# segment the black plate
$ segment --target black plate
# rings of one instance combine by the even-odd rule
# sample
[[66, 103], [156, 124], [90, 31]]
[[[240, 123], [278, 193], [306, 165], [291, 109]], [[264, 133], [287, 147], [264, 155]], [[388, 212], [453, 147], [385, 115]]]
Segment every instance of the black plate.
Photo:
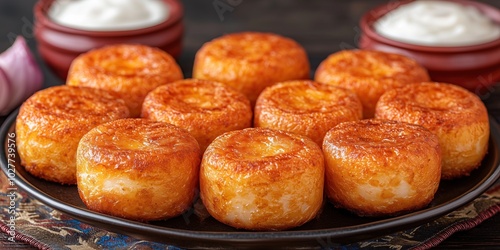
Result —
[[[491, 133], [489, 151], [481, 166], [468, 177], [453, 181], [443, 181], [432, 202], [427, 208], [411, 213], [400, 216], [388, 218], [362, 218], [339, 209], [335, 209], [330, 203], [326, 203], [322, 212], [316, 219], [302, 226], [292, 230], [275, 232], [254, 232], [238, 230], [222, 224], [210, 217], [202, 220], [191, 211], [180, 216], [169, 220], [150, 223], [142, 223], [123, 219], [94, 212], [87, 209], [79, 198], [76, 186], [64, 186], [41, 180], [27, 173], [19, 163], [19, 157], [15, 154], [14, 164], [16, 172], [15, 182], [18, 186], [43, 203], [70, 216], [94, 226], [118, 233], [123, 233], [141, 239], [172, 244], [177, 246], [190, 248], [211, 247], [254, 247], [259, 246], [274, 247], [309, 247], [313, 246], [322, 247], [364, 240], [394, 232], [422, 224], [454, 210], [476, 198], [489, 188], [500, 177], [499, 158], [500, 129], [490, 116]], [[0, 129], [0, 160], [3, 171], [8, 173], [7, 156], [9, 137], [14, 131], [14, 125], [17, 112], [13, 112], [7, 119]]]

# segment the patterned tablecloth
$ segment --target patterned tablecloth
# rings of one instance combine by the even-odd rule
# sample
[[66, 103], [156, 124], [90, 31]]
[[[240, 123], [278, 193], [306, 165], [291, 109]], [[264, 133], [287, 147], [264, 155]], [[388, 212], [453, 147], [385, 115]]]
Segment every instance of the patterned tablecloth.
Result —
[[[16, 242], [24, 242], [40, 249], [179, 249], [179, 248], [158, 243], [145, 241], [100, 229], [89, 225], [67, 216], [37, 201], [21, 190], [10, 191], [8, 180], [2, 171], [0, 175], [0, 230], [4, 234], [0, 236], [14, 247]], [[455, 232], [472, 228], [483, 221], [500, 212], [500, 179], [486, 192], [472, 202], [448, 214], [433, 221], [408, 230], [398, 232], [379, 238], [342, 246], [346, 249], [355, 249], [360, 247], [402, 249], [426, 249], [438, 244]], [[498, 97], [500, 87], [492, 92], [496, 94], [485, 100], [490, 113], [500, 122], [500, 101]], [[17, 216], [13, 226], [10, 219], [13, 214]], [[10, 204], [16, 205], [10, 208]], [[10, 230], [15, 228], [15, 232]]]

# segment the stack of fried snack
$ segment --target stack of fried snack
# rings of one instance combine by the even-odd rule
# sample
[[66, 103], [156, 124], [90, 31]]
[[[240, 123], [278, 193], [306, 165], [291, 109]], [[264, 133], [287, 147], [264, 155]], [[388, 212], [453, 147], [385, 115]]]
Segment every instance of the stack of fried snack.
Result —
[[410, 58], [400, 55], [374, 51], [348, 50], [335, 53], [327, 57], [316, 70], [314, 80], [309, 79], [310, 67], [305, 49], [292, 39], [269, 33], [243, 32], [222, 36], [204, 44], [196, 55], [192, 79], [183, 79], [183, 73], [172, 57], [160, 50], [140, 45], [124, 44], [105, 47], [88, 52], [75, 59], [68, 74], [67, 85], [54, 87], [37, 92], [22, 105], [16, 123], [18, 150], [25, 170], [40, 178], [65, 184], [77, 184], [80, 196], [89, 209], [124, 218], [143, 221], [166, 219], [180, 215], [191, 206], [199, 187], [201, 199], [209, 214], [222, 223], [238, 228], [253, 230], [283, 230], [299, 226], [316, 217], [324, 204], [324, 194], [334, 206], [346, 209], [360, 216], [393, 216], [423, 208], [432, 201], [441, 180], [465, 177], [480, 164], [488, 148], [489, 128], [487, 111], [478, 97], [464, 89], [450, 84], [430, 82], [426, 70]]

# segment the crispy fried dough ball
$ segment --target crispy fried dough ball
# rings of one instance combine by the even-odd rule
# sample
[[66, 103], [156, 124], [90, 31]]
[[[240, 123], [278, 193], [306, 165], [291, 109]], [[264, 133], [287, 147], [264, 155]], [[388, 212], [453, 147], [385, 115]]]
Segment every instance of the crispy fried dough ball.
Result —
[[404, 121], [424, 126], [438, 136], [443, 155], [442, 179], [452, 179], [469, 175], [471, 171], [478, 167], [487, 152], [490, 129], [488, 115], [486, 108], [482, 102], [477, 96], [461, 87], [451, 84], [427, 82], [419, 84], [411, 85], [389, 91], [380, 98], [376, 111], [376, 118]]
[[212, 80], [224, 83], [238, 90], [246, 95], [253, 105], [261, 91], [266, 87], [278, 82], [290, 80], [303, 79], [309, 79], [310, 66], [307, 55], [303, 47], [293, 40], [279, 35], [270, 33], [248, 32], [242, 32], [225, 35], [204, 44], [200, 50], [196, 53], [193, 71], [193, 78]]
[[441, 154], [437, 136], [421, 126], [401, 122], [369, 119], [359, 121], [342, 123], [333, 128], [326, 134], [323, 145], [323, 150], [326, 163], [326, 194], [335, 206], [347, 209], [361, 216], [380, 216], [395, 215], [405, 212], [416, 210], [426, 206], [432, 200], [440, 182], [441, 168]]
[[21, 107], [16, 120], [17, 149], [23, 166], [33, 175], [43, 179], [64, 184], [76, 184], [76, 151], [80, 138], [91, 129], [100, 124], [117, 119], [129, 117], [129, 111], [124, 101], [109, 92], [85, 87], [57, 86], [39, 91], [30, 97]]
[[143, 45], [129, 44], [118, 44], [116, 45], [110, 45], [84, 53], [78, 57], [73, 61], [68, 73], [67, 85], [78, 86], [84, 86], [114, 91], [118, 93], [121, 98], [126, 101], [131, 113], [131, 117], [139, 117], [142, 103], [145, 97], [149, 92], [157, 87], [183, 78], [183, 74], [180, 68], [174, 59], [167, 53], [159, 49]]
[[118, 120], [101, 125], [88, 132], [80, 141], [77, 153], [77, 170], [78, 190], [81, 198], [88, 208], [98, 212], [129, 219], [143, 221], [167, 219], [179, 215], [192, 205], [198, 181], [201, 152], [195, 139], [186, 131], [171, 124], [136, 118]]
[[263, 128], [249, 128], [242, 130], [229, 132], [217, 137], [204, 153], [200, 171], [200, 194], [203, 202], [208, 211], [214, 218], [223, 223], [238, 228], [253, 230], [280, 230], [300, 226], [315, 217], [322, 207], [323, 199], [324, 171], [324, 160], [319, 146], [307, 137], [287, 132]]
[[188, 79], [175, 82], [167, 85], [161, 86], [149, 93], [144, 102], [141, 116], [145, 118], [169, 123], [185, 129], [193, 135], [197, 140], [203, 152], [210, 143], [218, 136], [226, 132], [250, 127], [252, 122], [252, 111], [249, 100], [241, 93], [223, 84], [207, 80]]
[[362, 107], [359, 98], [352, 92], [346, 89], [335, 86], [323, 84], [308, 80], [284, 82], [274, 85], [265, 89], [258, 98], [255, 109], [254, 127], [265, 127], [293, 132], [307, 136], [312, 139], [321, 146], [325, 133], [334, 126], [342, 122], [360, 120], [362, 117]]
[[373, 118], [376, 104], [379, 98], [385, 91], [410, 84], [417, 83], [430, 80], [427, 71], [415, 61], [407, 57], [401, 55], [378, 51], [356, 50], [345, 50], [330, 55], [321, 63], [315, 73], [315, 80], [322, 83], [341, 86], [354, 91], [360, 99], [363, 105], [363, 114], [364, 118]]

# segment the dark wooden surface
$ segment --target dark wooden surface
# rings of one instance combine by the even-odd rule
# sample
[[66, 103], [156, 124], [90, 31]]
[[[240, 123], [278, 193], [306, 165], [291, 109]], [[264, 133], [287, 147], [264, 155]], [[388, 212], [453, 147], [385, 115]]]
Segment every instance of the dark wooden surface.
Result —
[[[190, 76], [195, 53], [201, 46], [205, 42], [226, 33], [249, 30], [274, 32], [294, 39], [303, 45], [307, 51], [311, 61], [311, 67], [314, 72], [319, 62], [329, 54], [342, 49], [356, 48], [360, 32], [358, 21], [363, 13], [373, 7], [388, 1], [380, 0], [321, 0], [311, 1], [289, 0], [234, 0], [230, 1], [220, 0], [184, 0], [186, 32], [184, 38], [184, 50], [178, 61], [186, 76]], [[32, 10], [35, 0], [0, 0], [0, 51], [4, 50], [10, 46], [13, 38], [17, 35], [24, 36], [35, 53], [36, 41], [33, 36], [33, 21]], [[496, 215], [471, 230], [456, 233], [439, 245], [436, 249], [500, 249], [500, 215]], [[62, 84], [62, 80], [57, 78], [36, 54], [37, 59], [43, 70], [45, 79], [44, 87]], [[496, 91], [494, 95], [484, 95], [485, 102], [491, 107], [490, 111], [500, 115], [500, 91]], [[4, 235], [0, 235], [0, 248], [17, 249], [30, 249], [28, 245], [5, 245]], [[500, 8], [500, 1], [495, 0], [481, 1]], [[222, 6], [225, 2], [227, 9], [217, 11], [214, 5]], [[0, 123], [5, 119], [0, 116]], [[235, 6], [226, 5], [232, 2]]]

